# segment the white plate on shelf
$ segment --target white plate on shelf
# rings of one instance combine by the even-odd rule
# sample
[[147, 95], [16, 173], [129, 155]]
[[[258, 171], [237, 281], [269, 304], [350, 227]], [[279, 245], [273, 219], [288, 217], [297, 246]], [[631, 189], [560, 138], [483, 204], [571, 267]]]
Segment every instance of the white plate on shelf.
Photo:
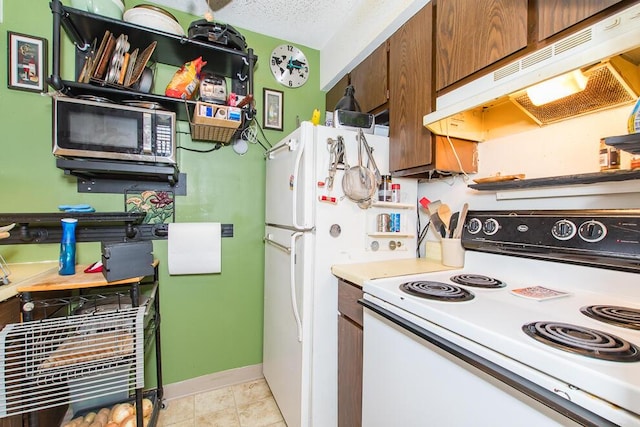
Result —
[[160, 11], [155, 8], [141, 7], [134, 7], [124, 12], [123, 19], [124, 21], [176, 35], [185, 36], [185, 32], [178, 22], [173, 19], [165, 13]]

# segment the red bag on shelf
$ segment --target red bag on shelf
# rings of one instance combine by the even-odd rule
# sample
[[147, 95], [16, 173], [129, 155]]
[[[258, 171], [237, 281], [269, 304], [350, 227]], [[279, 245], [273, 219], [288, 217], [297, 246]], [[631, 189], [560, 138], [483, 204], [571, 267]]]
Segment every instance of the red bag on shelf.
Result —
[[208, 63], [202, 60], [202, 56], [186, 63], [176, 72], [165, 90], [165, 95], [169, 97], [185, 99], [193, 99], [199, 86], [200, 77], [199, 79], [201, 69]]

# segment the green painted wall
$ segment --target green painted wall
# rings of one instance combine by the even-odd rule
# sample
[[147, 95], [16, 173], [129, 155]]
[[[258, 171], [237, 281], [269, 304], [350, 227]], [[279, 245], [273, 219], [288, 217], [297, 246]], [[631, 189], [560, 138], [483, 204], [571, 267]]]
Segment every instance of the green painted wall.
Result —
[[[217, 275], [169, 276], [166, 268], [167, 241], [154, 241], [154, 254], [160, 261], [163, 366], [164, 382], [168, 384], [224, 370], [260, 363], [262, 359], [264, 181], [265, 166], [262, 147], [250, 144], [249, 153], [240, 157], [228, 146], [212, 153], [202, 154], [180, 150], [180, 169], [188, 175], [188, 195], [176, 197], [176, 222], [220, 222], [234, 224], [234, 237], [222, 239], [222, 273]], [[2, 212], [55, 212], [60, 204], [88, 203], [101, 212], [123, 211], [124, 195], [77, 193], [75, 180], [56, 168], [51, 151], [51, 99], [45, 95], [8, 89], [4, 83], [0, 89], [0, 160], [0, 181], [3, 187]], [[296, 128], [296, 117], [308, 121], [315, 107], [324, 112], [324, 93], [319, 90], [319, 51], [301, 46], [312, 69], [309, 81], [299, 89], [284, 88], [274, 80], [268, 66], [268, 58], [272, 49], [285, 41], [239, 29], [259, 58], [255, 74], [255, 92], [258, 118], [261, 123], [262, 87], [284, 91], [284, 132], [264, 131], [272, 145]], [[4, 0], [0, 39], [3, 46], [7, 47], [7, 30], [51, 39], [52, 19], [48, 1]], [[0, 245], [0, 252], [9, 263], [58, 259], [58, 244]], [[90, 263], [100, 258], [99, 243], [83, 243], [78, 246], [79, 263]], [[70, 80], [73, 76], [73, 45], [64, 37], [62, 76]], [[162, 93], [175, 70], [160, 68], [154, 92]], [[183, 146], [202, 149], [210, 148], [211, 144], [191, 141], [189, 135], [179, 134], [179, 143]], [[170, 9], [185, 30], [196, 17]], [[0, 60], [0, 79], [7, 82], [7, 58], [4, 54]], [[125, 0], [126, 8], [142, 2]], [[180, 122], [180, 129], [188, 132], [188, 123]], [[49, 71], [52, 55], [49, 50]]]

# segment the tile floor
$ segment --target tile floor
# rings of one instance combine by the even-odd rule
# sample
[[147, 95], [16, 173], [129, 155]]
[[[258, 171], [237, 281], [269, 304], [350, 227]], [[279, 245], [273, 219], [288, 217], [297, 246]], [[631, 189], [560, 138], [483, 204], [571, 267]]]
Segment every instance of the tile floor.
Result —
[[166, 408], [161, 411], [157, 427], [286, 427], [285, 423], [268, 386], [264, 379], [254, 381], [205, 392], [190, 396], [166, 401]]

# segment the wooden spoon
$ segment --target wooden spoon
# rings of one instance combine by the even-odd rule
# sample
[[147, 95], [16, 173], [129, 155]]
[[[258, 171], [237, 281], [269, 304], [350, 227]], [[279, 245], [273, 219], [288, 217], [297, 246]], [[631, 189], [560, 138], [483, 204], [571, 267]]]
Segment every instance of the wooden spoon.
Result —
[[438, 215], [445, 226], [446, 230], [448, 231], [450, 223], [451, 217], [451, 211], [450, 207], [446, 204], [442, 203], [438, 208]]

